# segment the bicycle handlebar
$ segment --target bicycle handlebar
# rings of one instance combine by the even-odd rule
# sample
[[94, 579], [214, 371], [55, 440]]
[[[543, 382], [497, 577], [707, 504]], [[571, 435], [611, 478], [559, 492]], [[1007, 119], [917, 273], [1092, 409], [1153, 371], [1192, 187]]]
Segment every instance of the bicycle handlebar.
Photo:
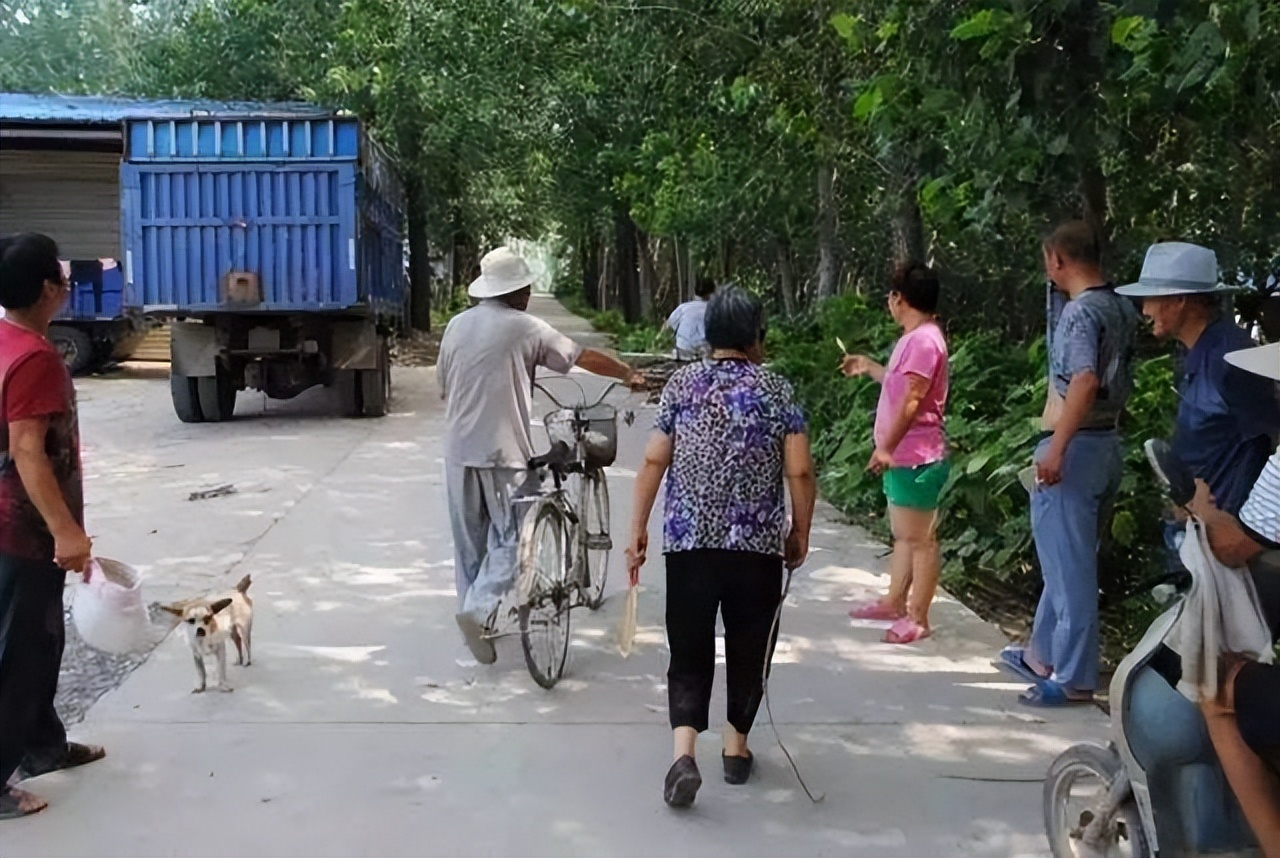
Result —
[[[614, 389], [624, 387], [620, 381], [611, 381], [605, 388], [602, 394], [591, 404], [586, 404], [586, 391], [577, 381], [567, 376], [550, 376], [533, 382], [533, 386], [549, 398], [555, 406], [562, 409], [569, 408], [577, 408], [590, 409], [602, 404], [604, 400]], [[576, 385], [582, 395], [581, 403], [575, 405], [568, 405], [562, 402], [542, 383], [553, 379], [569, 381]]]

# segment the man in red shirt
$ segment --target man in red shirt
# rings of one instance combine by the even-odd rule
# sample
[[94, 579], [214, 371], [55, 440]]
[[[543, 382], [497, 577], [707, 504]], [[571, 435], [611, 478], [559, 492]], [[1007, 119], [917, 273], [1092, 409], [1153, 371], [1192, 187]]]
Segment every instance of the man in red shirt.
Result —
[[0, 304], [6, 311], [0, 322], [0, 820], [28, 815], [44, 809], [46, 802], [11, 785], [11, 779], [34, 776], [91, 762], [105, 755], [101, 748], [69, 742], [54, 705], [65, 636], [62, 599], [66, 571], [84, 572], [90, 560], [91, 543], [83, 528], [83, 495], [74, 386], [60, 356], [46, 338], [49, 325], [66, 300], [69, 286], [61, 267], [55, 242], [44, 235], [25, 234], [0, 239]]

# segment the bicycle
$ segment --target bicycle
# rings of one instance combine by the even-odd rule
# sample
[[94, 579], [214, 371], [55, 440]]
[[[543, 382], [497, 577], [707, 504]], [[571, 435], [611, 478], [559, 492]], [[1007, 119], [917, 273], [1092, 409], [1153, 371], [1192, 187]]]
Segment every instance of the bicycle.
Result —
[[[527, 463], [536, 488], [513, 498], [521, 523], [518, 553], [519, 565], [514, 593], [514, 607], [507, 612], [508, 620], [515, 614], [527, 668], [537, 685], [550, 690], [561, 678], [567, 661], [571, 610], [584, 606], [594, 611], [603, 603], [609, 555], [613, 545], [610, 533], [610, 507], [605, 468], [613, 463], [617, 450], [617, 409], [603, 401], [620, 384], [610, 384], [593, 404], [564, 405], [541, 383], [534, 384], [556, 407], [544, 420], [552, 449]], [[512, 629], [494, 631], [493, 638], [514, 634]]]

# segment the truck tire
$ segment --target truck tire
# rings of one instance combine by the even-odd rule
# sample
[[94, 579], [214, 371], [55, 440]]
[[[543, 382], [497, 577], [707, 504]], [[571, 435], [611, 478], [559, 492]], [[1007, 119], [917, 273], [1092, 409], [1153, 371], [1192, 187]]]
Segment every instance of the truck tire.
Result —
[[363, 412], [363, 398], [361, 390], [360, 370], [343, 369], [334, 372], [333, 388], [337, 391], [342, 415], [348, 417], [361, 417]]
[[219, 365], [215, 376], [196, 378], [201, 410], [206, 421], [219, 422], [229, 420], [233, 417], [237, 392], [230, 374], [225, 368]]
[[171, 397], [176, 415], [183, 423], [197, 423], [204, 422], [197, 386], [197, 379], [189, 378], [171, 369], [170, 377]]
[[382, 417], [387, 414], [390, 396], [390, 360], [389, 345], [385, 339], [380, 340], [377, 370], [359, 370], [361, 405], [361, 413], [366, 417]]
[[93, 341], [87, 333], [79, 329], [62, 325], [52, 325], [49, 329], [48, 338], [58, 350], [72, 375], [80, 375], [87, 371], [97, 363]]

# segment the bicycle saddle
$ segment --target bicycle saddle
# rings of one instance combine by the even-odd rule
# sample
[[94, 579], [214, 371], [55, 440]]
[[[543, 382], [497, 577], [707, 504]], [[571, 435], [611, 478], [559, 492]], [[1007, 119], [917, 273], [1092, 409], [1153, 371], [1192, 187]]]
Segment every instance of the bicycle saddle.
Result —
[[577, 461], [574, 453], [567, 443], [563, 441], [555, 441], [548, 452], [529, 460], [528, 465], [530, 471], [546, 467], [563, 469]]

